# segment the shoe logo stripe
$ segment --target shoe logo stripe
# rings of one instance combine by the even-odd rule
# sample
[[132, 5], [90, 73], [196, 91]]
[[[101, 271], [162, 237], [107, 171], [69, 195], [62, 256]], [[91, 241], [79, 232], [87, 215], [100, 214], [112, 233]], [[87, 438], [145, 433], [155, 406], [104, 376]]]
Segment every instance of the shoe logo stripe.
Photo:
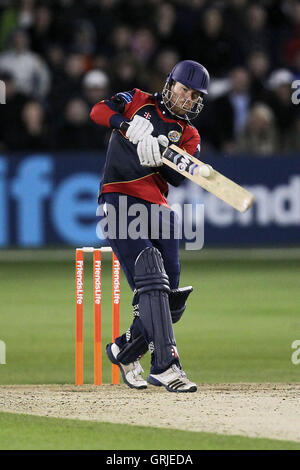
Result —
[[173, 387], [172, 386], [177, 384], [178, 383], [183, 383], [178, 379], [176, 379], [172, 381], [168, 384], [169, 387]]
[[186, 385], [182, 382], [180, 382], [180, 383], [173, 387], [171, 388], [174, 388], [176, 390], [180, 388], [180, 387]]

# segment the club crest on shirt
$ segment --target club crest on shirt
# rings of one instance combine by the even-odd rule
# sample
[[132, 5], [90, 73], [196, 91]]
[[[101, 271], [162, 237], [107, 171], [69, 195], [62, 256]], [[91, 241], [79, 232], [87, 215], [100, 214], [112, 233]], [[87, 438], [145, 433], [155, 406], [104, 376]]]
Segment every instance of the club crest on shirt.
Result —
[[179, 132], [175, 130], [173, 130], [168, 133], [168, 139], [172, 142], [178, 142], [180, 139], [182, 134]]

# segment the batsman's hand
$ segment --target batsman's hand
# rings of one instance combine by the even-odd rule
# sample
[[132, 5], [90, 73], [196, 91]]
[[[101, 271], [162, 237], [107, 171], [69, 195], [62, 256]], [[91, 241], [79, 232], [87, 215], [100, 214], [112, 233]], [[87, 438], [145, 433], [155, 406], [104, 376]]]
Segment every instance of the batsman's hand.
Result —
[[159, 142], [158, 138], [151, 136], [153, 135], [149, 135], [139, 142], [137, 146], [137, 152], [141, 165], [147, 167], [155, 167], [162, 166], [163, 164], [161, 153], [159, 146]]
[[134, 144], [136, 144], [148, 136], [152, 134], [153, 130], [153, 126], [150, 121], [138, 115], [135, 115], [132, 121], [129, 122], [129, 127], [126, 133], [126, 137]]

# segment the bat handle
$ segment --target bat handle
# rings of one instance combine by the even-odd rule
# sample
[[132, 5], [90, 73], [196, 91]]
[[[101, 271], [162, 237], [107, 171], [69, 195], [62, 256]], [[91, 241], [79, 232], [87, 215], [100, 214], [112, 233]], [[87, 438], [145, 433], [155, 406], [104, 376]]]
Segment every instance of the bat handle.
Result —
[[[129, 126], [130, 125], [128, 121], [123, 121], [120, 126], [120, 130], [121, 130], [125, 132], [128, 130]], [[160, 140], [159, 139], [159, 143], [160, 153], [161, 151], [162, 155], [167, 148], [169, 146], [166, 144], [161, 144]]]
[[125, 121], [123, 121], [120, 126], [120, 130], [121, 130], [125, 132], [128, 130], [129, 126], [129, 122]]

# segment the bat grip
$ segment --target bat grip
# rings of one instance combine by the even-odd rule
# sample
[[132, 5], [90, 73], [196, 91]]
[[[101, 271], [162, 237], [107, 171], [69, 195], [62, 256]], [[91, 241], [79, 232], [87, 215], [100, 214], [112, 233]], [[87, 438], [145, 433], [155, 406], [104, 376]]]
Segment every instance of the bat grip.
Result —
[[[129, 126], [130, 125], [128, 121], [123, 121], [120, 126], [120, 130], [124, 131], [125, 133], [128, 130]], [[159, 148], [162, 155], [165, 151], [167, 147], [163, 145], [162, 146], [159, 142]]]
[[123, 121], [120, 126], [120, 130], [121, 130], [125, 132], [128, 130], [129, 126], [129, 122], [125, 121]]

